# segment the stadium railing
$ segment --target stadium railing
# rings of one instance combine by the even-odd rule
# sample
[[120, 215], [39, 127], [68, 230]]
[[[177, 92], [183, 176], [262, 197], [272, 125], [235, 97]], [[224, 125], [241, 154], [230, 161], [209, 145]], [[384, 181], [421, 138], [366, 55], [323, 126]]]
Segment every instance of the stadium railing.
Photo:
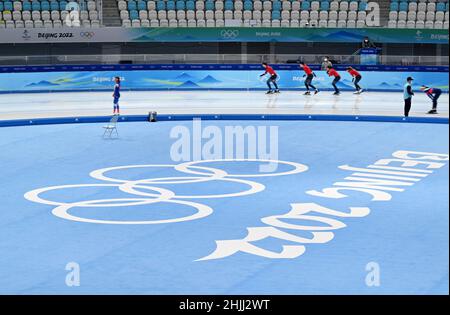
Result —
[[[265, 61], [265, 62], [281, 64], [286, 63], [295, 63], [301, 60], [307, 63], [314, 64], [320, 64], [325, 56], [321, 55], [295, 54], [189, 54], [136, 54], [126, 55], [122, 54], [120, 55], [65, 55], [37, 56], [0, 56], [0, 65], [7, 66], [12, 66], [53, 65], [74, 65], [81, 64], [85, 65], [112, 64], [119, 64], [123, 63], [134, 64], [257, 64]], [[378, 55], [377, 65], [422, 66], [449, 66], [449, 56], [412, 56], [390, 55]], [[361, 64], [361, 59], [359, 55], [330, 55], [329, 57], [334, 63], [343, 64]]]

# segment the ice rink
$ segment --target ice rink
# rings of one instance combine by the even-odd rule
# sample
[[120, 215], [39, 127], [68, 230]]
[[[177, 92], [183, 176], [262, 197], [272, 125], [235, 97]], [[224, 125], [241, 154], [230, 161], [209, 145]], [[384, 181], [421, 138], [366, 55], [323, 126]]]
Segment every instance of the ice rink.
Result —
[[[256, 128], [279, 128], [277, 168], [261, 173], [258, 166], [267, 165], [265, 160], [243, 161], [236, 159], [188, 162], [175, 161], [171, 155], [172, 131], [182, 129], [193, 131], [191, 121], [133, 122], [119, 123], [119, 139], [102, 139], [102, 123], [0, 127], [1, 174], [0, 201], [0, 294], [297, 294], [448, 294], [448, 204], [448, 125], [442, 124], [317, 121], [222, 121], [202, 122], [204, 127], [217, 128], [223, 132], [229, 125]], [[340, 190], [347, 198], [328, 198], [312, 193], [345, 182], [356, 185], [356, 178], [373, 179], [378, 198], [362, 191]], [[403, 150], [429, 152], [428, 164], [403, 166], [394, 158]], [[80, 286], [68, 286], [66, 279], [73, 265], [79, 266]], [[379, 272], [380, 285], [372, 286], [368, 279], [375, 267]], [[369, 168], [375, 164], [382, 165], [386, 159], [394, 159], [387, 169]], [[362, 170], [358, 172], [342, 169], [346, 165]]]
[[[342, 92], [340, 96], [335, 96], [329, 91], [323, 91], [313, 96], [304, 96], [302, 91], [284, 91], [280, 94], [272, 95], [265, 95], [265, 91], [123, 91], [120, 103], [122, 115], [143, 115], [153, 110], [163, 114], [174, 114], [178, 113], [195, 114], [313, 114], [360, 115], [403, 116], [403, 95], [399, 92], [365, 92], [360, 95], [355, 95], [351, 92]], [[23, 118], [55, 117], [109, 115], [112, 111], [112, 97], [111, 92], [58, 92], [56, 93], [5, 94], [0, 94], [0, 120]], [[418, 117], [449, 117], [449, 97], [447, 93], [442, 94], [439, 100], [438, 115], [430, 115], [426, 114], [431, 107], [431, 101], [422, 91], [416, 91], [410, 115]]]
[[[227, 129], [237, 126], [258, 132], [258, 154], [265, 153], [266, 138], [260, 140], [260, 129], [266, 136], [277, 130], [275, 157], [270, 159], [277, 167], [268, 172], [262, 172], [260, 167], [270, 161], [259, 155], [254, 159], [225, 158], [210, 159], [194, 156], [197, 147], [207, 153], [205, 139], [194, 138], [198, 132], [192, 118], [178, 121], [138, 122], [120, 121], [117, 125], [119, 137], [102, 138], [104, 123], [61, 123], [65, 119], [53, 119], [54, 125], [26, 126], [34, 118], [101, 116], [107, 121], [112, 112], [111, 92], [0, 94], [0, 122], [26, 118], [18, 127], [0, 127], [0, 258], [0, 294], [448, 294], [449, 247], [448, 94], [441, 95], [437, 115], [426, 115], [432, 104], [425, 94], [416, 91], [410, 116], [445, 118], [422, 123], [394, 118], [403, 116], [402, 93], [368, 92], [358, 96], [344, 91], [339, 97], [326, 90], [314, 96], [305, 96], [299, 91], [287, 91], [277, 95], [265, 95], [263, 91], [159, 91], [147, 92], [123, 91], [121, 101], [122, 115], [144, 115], [153, 110], [163, 114], [270, 114], [358, 115], [387, 116], [400, 122], [337, 121], [342, 118], [333, 116], [335, 121], [260, 120], [256, 119], [202, 121], [202, 132], [214, 130], [218, 140], [217, 152], [235, 149], [234, 143], [227, 140]], [[188, 159], [174, 159], [174, 135], [181, 131], [189, 133]], [[80, 281], [78, 286], [68, 286], [67, 277], [74, 265], [79, 267]], [[376, 268], [381, 282], [374, 286], [369, 278]], [[250, 146], [236, 140], [236, 148]], [[336, 187], [340, 189], [336, 194], [329, 193]]]

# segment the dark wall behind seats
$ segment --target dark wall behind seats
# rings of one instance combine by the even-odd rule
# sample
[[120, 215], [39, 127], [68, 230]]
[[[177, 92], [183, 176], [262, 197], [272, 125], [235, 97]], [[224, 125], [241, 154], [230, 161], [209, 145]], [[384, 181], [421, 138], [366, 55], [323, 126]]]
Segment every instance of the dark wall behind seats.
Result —
[[[0, 44], [0, 56], [67, 55], [88, 55], [113, 54], [190, 54], [241, 54], [244, 50], [249, 54], [268, 54], [272, 53], [281, 54], [350, 55], [359, 49], [359, 43], [248, 43], [244, 44], [240, 43], [199, 43], [99, 43], [81, 44], [77, 43], [71, 44]], [[448, 56], [448, 44], [444, 45], [426, 44], [376, 44], [383, 49], [383, 53], [388, 55], [425, 56]]]

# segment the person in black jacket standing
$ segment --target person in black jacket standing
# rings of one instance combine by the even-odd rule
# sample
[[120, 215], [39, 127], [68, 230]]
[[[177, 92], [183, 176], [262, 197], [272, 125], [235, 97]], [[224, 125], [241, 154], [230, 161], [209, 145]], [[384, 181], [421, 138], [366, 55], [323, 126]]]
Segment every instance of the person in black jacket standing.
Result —
[[412, 101], [412, 97], [414, 94], [412, 90], [412, 84], [413, 78], [408, 76], [407, 81], [404, 86], [404, 116], [408, 118], [411, 107]]

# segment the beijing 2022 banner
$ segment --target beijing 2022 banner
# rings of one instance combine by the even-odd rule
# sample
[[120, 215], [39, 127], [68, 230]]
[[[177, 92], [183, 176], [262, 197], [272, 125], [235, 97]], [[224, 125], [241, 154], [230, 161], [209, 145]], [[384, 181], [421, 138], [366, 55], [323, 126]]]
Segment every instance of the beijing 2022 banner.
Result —
[[74, 28], [46, 29], [0, 29], [0, 43], [38, 43], [91, 42], [214, 42], [320, 42], [359, 43], [366, 36], [375, 42], [392, 43], [448, 44], [449, 37], [448, 30], [440, 29], [399, 29], [377, 28], [346, 29], [330, 28], [273, 28], [253, 27], [191, 28], [86, 28], [72, 27]]

